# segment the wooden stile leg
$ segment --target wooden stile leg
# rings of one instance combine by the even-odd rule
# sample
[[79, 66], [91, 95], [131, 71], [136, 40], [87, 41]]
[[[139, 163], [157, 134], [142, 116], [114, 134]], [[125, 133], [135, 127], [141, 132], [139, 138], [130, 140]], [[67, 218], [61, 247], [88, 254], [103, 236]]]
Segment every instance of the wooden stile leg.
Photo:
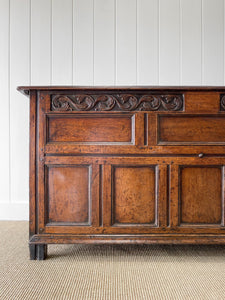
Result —
[[36, 245], [30, 244], [29, 246], [30, 256], [30, 260], [35, 260], [36, 258]]
[[47, 256], [47, 245], [45, 244], [42, 244], [38, 245], [29, 245], [30, 253], [30, 260], [44, 260]]

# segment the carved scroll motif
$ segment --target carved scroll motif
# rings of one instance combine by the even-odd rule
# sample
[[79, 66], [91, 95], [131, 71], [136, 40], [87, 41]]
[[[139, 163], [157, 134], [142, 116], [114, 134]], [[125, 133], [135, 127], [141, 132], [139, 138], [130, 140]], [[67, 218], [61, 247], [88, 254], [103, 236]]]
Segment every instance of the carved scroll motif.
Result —
[[76, 95], [67, 96], [61, 95], [56, 95], [52, 97], [51, 110], [54, 111], [88, 111], [92, 110], [97, 111], [108, 111], [112, 110], [117, 111], [158, 111], [156, 110], [165, 111], [175, 111], [183, 109], [183, 95], [146, 95], [140, 96], [129, 94], [102, 95], [92, 95], [78, 94]]
[[220, 103], [221, 107], [221, 110], [224, 111], [225, 111], [225, 95], [221, 95]]

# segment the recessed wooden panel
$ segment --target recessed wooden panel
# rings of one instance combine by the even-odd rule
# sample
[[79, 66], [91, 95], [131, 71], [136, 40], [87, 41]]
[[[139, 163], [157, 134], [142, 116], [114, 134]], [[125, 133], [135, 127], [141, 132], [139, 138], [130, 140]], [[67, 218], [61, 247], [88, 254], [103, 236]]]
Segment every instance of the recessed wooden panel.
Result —
[[81, 143], [85, 142], [98, 143], [105, 142], [114, 143], [132, 143], [133, 135], [132, 131], [133, 125], [133, 121], [132, 115], [117, 115], [113, 116], [95, 115], [82, 115], [78, 116], [73, 116], [69, 117], [59, 116], [49, 117], [48, 124], [48, 142], [74, 142]]
[[64, 167], [50, 167], [48, 170], [48, 187], [47, 185], [48, 193], [48, 222], [58, 222], [81, 223], [89, 223], [89, 199], [89, 167], [83, 166], [66, 166]]
[[160, 116], [158, 124], [158, 135], [159, 133], [158, 143], [168, 144], [175, 143], [186, 143], [184, 144], [193, 143], [225, 143], [225, 116], [207, 116], [209, 115], [201, 116], [197, 116], [189, 115], [187, 116], [183, 115], [181, 116]]
[[154, 224], [155, 220], [156, 197], [155, 184], [155, 168], [150, 166], [148, 167], [136, 167], [114, 167], [113, 190], [113, 224]]
[[218, 93], [206, 92], [200, 93], [192, 92], [188, 92], [186, 93], [185, 94], [185, 112], [191, 113], [202, 112], [214, 113], [218, 113], [220, 108], [220, 94]]
[[180, 189], [181, 187], [180, 196], [180, 223], [203, 224], [220, 224], [222, 215], [222, 176], [220, 167], [183, 167], [180, 171]]

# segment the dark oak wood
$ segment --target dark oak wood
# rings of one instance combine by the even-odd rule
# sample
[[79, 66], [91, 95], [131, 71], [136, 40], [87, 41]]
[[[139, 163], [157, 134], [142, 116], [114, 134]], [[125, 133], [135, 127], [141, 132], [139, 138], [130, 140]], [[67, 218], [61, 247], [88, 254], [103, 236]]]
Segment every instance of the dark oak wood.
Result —
[[91, 114], [93, 115], [75, 115], [69, 118], [66, 116], [50, 116], [48, 119], [48, 142], [69, 142], [84, 143], [88, 142], [93, 143], [123, 143], [127, 144], [132, 143], [132, 126], [133, 120], [132, 115], [117, 115], [109, 116], [111, 115], [104, 116]]
[[180, 171], [180, 187], [181, 191], [180, 198], [180, 204], [181, 208], [180, 215], [180, 223], [189, 224], [221, 224], [222, 204], [221, 198], [222, 192], [222, 171], [221, 167], [211, 167], [201, 166], [193, 167], [187, 166], [189, 167], [182, 167]]
[[224, 186], [225, 154], [225, 87], [58, 87], [19, 87], [18, 89], [30, 97], [30, 259], [45, 260], [47, 253], [47, 244], [64, 243], [120, 243], [225, 244], [225, 190]]
[[91, 203], [90, 202], [89, 189], [90, 171], [88, 166], [65, 166], [61, 167], [51, 166], [48, 171], [48, 181], [46, 189], [48, 190], [47, 205], [46, 211], [48, 212], [47, 223], [61, 222], [66, 223], [80, 223], [89, 224], [89, 212]]
[[156, 220], [156, 203], [157, 197], [156, 188], [156, 175], [155, 168], [151, 166], [119, 166], [114, 168], [113, 181], [113, 205], [112, 212], [113, 224], [119, 226], [123, 224], [155, 224]]
[[188, 143], [190, 144], [195, 143], [202, 144], [206, 143], [210, 144], [217, 143], [221, 143], [221, 144], [225, 142], [225, 117], [220, 115], [203, 115], [199, 116], [193, 115], [178, 115], [174, 116], [170, 115], [164, 115], [159, 117], [159, 129], [158, 127], [159, 135], [159, 143], [169, 144], [174, 143]]

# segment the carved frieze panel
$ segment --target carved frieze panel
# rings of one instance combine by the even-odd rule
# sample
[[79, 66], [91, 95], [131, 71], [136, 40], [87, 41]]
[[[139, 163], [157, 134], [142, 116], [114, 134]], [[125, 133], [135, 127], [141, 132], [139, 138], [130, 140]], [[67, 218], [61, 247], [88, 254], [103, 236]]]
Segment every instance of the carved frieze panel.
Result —
[[222, 94], [220, 98], [220, 109], [221, 111], [225, 111], [225, 94]]
[[178, 111], [183, 110], [184, 104], [184, 98], [182, 94], [168, 94], [163, 95], [151, 94], [140, 95], [126, 94], [105, 94], [101, 95], [79, 94], [74, 95], [53, 95], [51, 101], [51, 110], [54, 111]]

